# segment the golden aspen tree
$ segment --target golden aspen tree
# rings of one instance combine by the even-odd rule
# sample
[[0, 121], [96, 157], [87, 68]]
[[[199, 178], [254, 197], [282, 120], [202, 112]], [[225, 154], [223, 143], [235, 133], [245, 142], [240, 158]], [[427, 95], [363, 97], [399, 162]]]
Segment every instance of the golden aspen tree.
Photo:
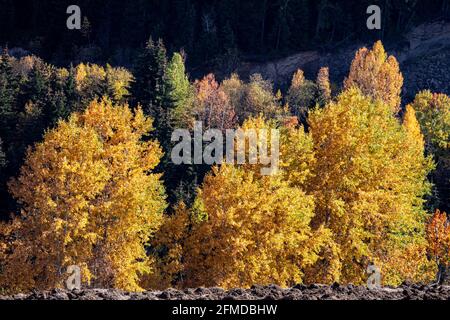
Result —
[[247, 119], [261, 115], [267, 118], [275, 118], [279, 116], [283, 116], [285, 113], [281, 105], [281, 92], [274, 94], [272, 82], [263, 78], [260, 74], [254, 74], [250, 76], [250, 80], [248, 83], [244, 83], [237, 74], [232, 74], [230, 78], [223, 81], [220, 86], [225, 93], [236, 115], [236, 119], [239, 125], [242, 125]]
[[424, 203], [423, 196], [429, 193], [431, 186], [429, 182], [424, 179], [434, 167], [431, 157], [424, 158], [424, 138], [421, 132], [420, 125], [416, 117], [416, 112], [411, 106], [407, 106], [404, 115], [402, 128], [405, 134], [405, 139], [401, 147], [402, 153], [397, 157], [397, 161], [403, 164], [403, 169], [398, 173], [399, 177], [404, 181], [402, 189], [404, 193], [407, 192], [412, 196], [411, 203], [418, 210], [418, 214], [416, 219], [419, 224], [415, 229], [416, 236], [411, 232], [406, 232], [405, 226], [404, 217], [397, 222], [396, 232], [389, 245], [383, 264], [379, 264], [385, 269], [384, 275], [385, 281], [392, 284], [398, 284], [405, 280], [425, 282], [430, 281], [436, 269], [436, 264], [426, 259], [426, 245], [425, 231], [423, 226], [426, 221], [426, 214], [422, 208]]
[[302, 126], [298, 127], [287, 123], [281, 128], [280, 145], [280, 163], [281, 173], [289, 183], [298, 187], [305, 188], [307, 180], [311, 179], [313, 174], [312, 169], [315, 163], [314, 144], [311, 135], [305, 132], [304, 128]]
[[[263, 284], [275, 283], [284, 286], [303, 282], [303, 269], [318, 260], [318, 254], [330, 235], [328, 230], [321, 228], [315, 231], [311, 230], [310, 223], [314, 213], [314, 199], [299, 188], [289, 184], [281, 173], [269, 175], [260, 175], [260, 165], [247, 164], [240, 166], [224, 164], [219, 167], [214, 167], [212, 172], [206, 177], [190, 213], [191, 235], [187, 238], [184, 247], [184, 271], [186, 279], [183, 285], [190, 286], [218, 286], [229, 288], [238, 286], [248, 287], [256, 283]], [[243, 128], [266, 128], [271, 126], [260, 118], [245, 121]]]
[[153, 272], [146, 275], [142, 278], [141, 283], [142, 287], [147, 289], [160, 290], [177, 287], [182, 287], [184, 279], [184, 246], [190, 234], [190, 229], [192, 225], [189, 210], [183, 202], [179, 202], [175, 207], [173, 214], [164, 216], [162, 224], [157, 232], [151, 242], [152, 254]]
[[424, 152], [424, 138], [422, 134], [420, 125], [416, 117], [416, 113], [414, 109], [411, 105], [407, 105], [406, 108], [403, 120], [403, 124], [411, 142], [415, 144], [415, 148], [418, 153], [423, 154]]
[[195, 119], [203, 122], [205, 128], [229, 129], [234, 127], [236, 123], [236, 113], [227, 96], [215, 79], [214, 74], [209, 74], [201, 80], [194, 83], [197, 101], [194, 110]]
[[[416, 110], [418, 117], [429, 151], [434, 154], [438, 154], [444, 150], [450, 150], [450, 96], [443, 94], [432, 93], [429, 91], [422, 91], [416, 95], [415, 99], [411, 105]], [[437, 149], [443, 149], [440, 151]]]
[[[314, 143], [311, 134], [305, 132], [303, 127], [297, 127], [290, 124], [281, 129], [280, 154], [280, 170], [283, 177], [290, 185], [308, 191], [308, 182], [315, 177], [314, 169], [316, 162], [316, 157], [314, 149]], [[340, 278], [341, 266], [338, 256], [339, 252], [339, 247], [332, 239], [331, 230], [325, 227], [324, 223], [319, 222], [315, 224], [311, 223], [312, 232], [317, 236], [322, 235], [324, 242], [317, 242], [319, 250], [318, 258], [312, 267], [306, 266], [304, 269], [304, 281], [310, 283], [314, 282], [319, 283], [330, 283], [335, 281]]]
[[364, 47], [358, 50], [352, 62], [349, 75], [344, 82], [344, 88], [348, 89], [352, 87], [358, 87], [364, 94], [383, 101], [391, 107], [393, 112], [397, 113], [400, 109], [401, 100], [400, 96], [403, 84], [403, 77], [400, 71], [399, 64], [394, 56], [388, 56], [381, 41], [377, 41], [371, 50]]
[[[323, 109], [316, 109], [311, 115], [309, 121], [314, 147], [316, 161], [313, 168], [313, 176], [308, 182], [307, 192], [315, 196], [315, 216], [312, 222], [313, 226], [322, 225], [332, 230], [334, 244], [332, 260], [314, 267], [310, 281], [319, 281], [314, 277], [315, 271], [319, 274], [324, 272], [324, 267], [341, 265], [338, 273], [334, 270], [329, 272], [340, 276], [334, 279], [346, 283], [364, 283], [367, 278], [366, 269], [370, 262], [382, 268], [384, 284], [399, 284], [402, 280], [428, 277], [431, 272], [424, 253], [425, 243], [423, 197], [431, 188], [425, 178], [432, 167], [431, 160], [423, 155], [423, 141], [414, 126], [417, 124], [411, 109], [403, 127], [393, 115], [391, 107], [380, 100], [373, 101], [370, 97], [366, 97], [358, 89], [352, 88], [341, 94], [336, 102], [331, 103]], [[413, 256], [416, 258], [414, 268], [402, 269], [404, 262]]]
[[306, 79], [303, 71], [299, 68], [294, 74], [292, 78], [291, 85], [286, 96], [286, 100], [293, 114], [298, 117], [301, 123], [306, 124], [307, 116], [310, 108], [314, 107], [316, 105], [317, 91], [317, 85], [312, 81]]
[[294, 74], [292, 78], [291, 84], [291, 88], [297, 89], [299, 88], [303, 85], [306, 80], [305, 76], [304, 75], [304, 71], [300, 69], [298, 69]]
[[200, 212], [193, 212], [196, 223], [185, 247], [186, 286], [220, 286], [225, 288], [238, 287], [248, 287], [256, 283], [263, 284], [276, 283], [283, 286], [302, 282], [302, 267], [315, 261], [314, 242], [321, 240], [313, 238], [309, 226], [309, 222], [313, 214], [313, 201], [300, 190], [289, 186], [279, 177], [256, 177], [253, 172], [223, 164], [220, 168], [214, 168], [213, 173], [207, 176], [197, 199]]
[[221, 86], [223, 90], [229, 99], [231, 104], [236, 108], [237, 108], [242, 101], [245, 91], [244, 89], [245, 85], [243, 81], [241, 80], [237, 74], [233, 73], [229, 78], [223, 80], [221, 84]]
[[[30, 276], [33, 272], [33, 266], [28, 263], [29, 259], [28, 252], [17, 247], [23, 248], [23, 244], [24, 242], [17, 231], [24, 227], [18, 219], [15, 219], [9, 222], [0, 222], [0, 291], [7, 293], [12, 293], [28, 291], [34, 284], [34, 279]], [[11, 258], [14, 258], [14, 267], [11, 267]]]
[[[129, 94], [129, 88], [133, 79], [132, 74], [124, 68], [114, 68], [109, 65], [105, 68], [95, 64], [85, 64], [81, 63], [75, 67], [75, 88], [81, 99], [81, 103], [77, 108], [83, 108], [92, 100], [106, 95], [116, 103], [124, 103]], [[75, 110], [79, 112], [84, 110]]]
[[110, 99], [111, 99], [116, 103], [125, 103], [130, 94], [129, 88], [131, 84], [134, 79], [132, 74], [126, 69], [121, 67], [113, 67], [107, 64], [105, 70], [106, 76], [105, 74], [104, 85], [106, 88], [106, 93]]
[[319, 105], [323, 106], [330, 102], [331, 100], [331, 93], [332, 95], [329, 74], [329, 68], [325, 67], [321, 67], [319, 71], [317, 77], [316, 84], [317, 82], [318, 94], [318, 101]]
[[[128, 290], [139, 290], [139, 276], [151, 271], [144, 246], [161, 223], [165, 202], [160, 175], [151, 173], [158, 163], [162, 153], [157, 141], [142, 141], [152, 128], [152, 120], [145, 117], [141, 109], [134, 112], [126, 105], [114, 106], [109, 99], [91, 102], [84, 113], [72, 115], [68, 121], [61, 121], [56, 128], [46, 133], [43, 141], [28, 151], [25, 163], [18, 178], [10, 182], [10, 191], [23, 207], [22, 213], [14, 218], [10, 233], [15, 234], [13, 248], [6, 257], [0, 277], [2, 285], [14, 289], [28, 290], [61, 287], [66, 276], [65, 271], [69, 265], [77, 265], [81, 268], [84, 281], [96, 287], [113, 287]], [[17, 278], [17, 269], [27, 270]]]

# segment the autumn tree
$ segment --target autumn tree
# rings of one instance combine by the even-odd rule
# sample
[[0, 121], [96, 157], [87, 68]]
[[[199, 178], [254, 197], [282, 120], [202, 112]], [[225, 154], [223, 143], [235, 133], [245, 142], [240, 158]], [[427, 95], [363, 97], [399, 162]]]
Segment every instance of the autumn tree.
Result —
[[255, 74], [250, 77], [249, 83], [247, 84], [242, 109], [237, 109], [237, 115], [240, 122], [242, 123], [249, 118], [261, 115], [269, 119], [279, 116], [284, 114], [284, 110], [280, 104], [280, 97], [275, 96], [273, 92], [273, 85], [269, 80], [263, 79], [260, 74]]
[[329, 68], [325, 67], [321, 67], [318, 73], [316, 82], [318, 90], [318, 102], [320, 106], [323, 106], [330, 102], [332, 97], [331, 86], [329, 76]]
[[403, 77], [400, 71], [398, 63], [394, 56], [388, 56], [381, 42], [381, 41], [376, 42], [371, 50], [364, 47], [358, 50], [352, 62], [349, 75], [344, 82], [344, 88], [348, 89], [352, 87], [358, 87], [364, 94], [383, 101], [391, 107], [393, 112], [397, 113], [400, 109], [401, 100], [400, 96], [403, 84]]
[[150, 243], [151, 253], [153, 260], [153, 272], [144, 276], [141, 281], [142, 287], [147, 289], [160, 290], [177, 287], [182, 288], [186, 279], [184, 261], [186, 240], [190, 237], [193, 224], [191, 220], [190, 209], [181, 201], [175, 205], [173, 214], [164, 216], [161, 226]]
[[134, 79], [132, 74], [126, 69], [122, 67], [112, 67], [111, 65], [107, 64], [105, 68], [105, 72], [106, 74], [103, 80], [105, 84], [105, 91], [107, 92], [102, 93], [102, 96], [108, 96], [113, 102], [118, 103], [123, 103], [127, 102], [130, 97], [130, 90], [131, 84]]
[[[323, 228], [313, 231], [310, 227], [310, 222], [313, 216], [314, 200], [312, 196], [308, 196], [300, 187], [292, 186], [286, 181], [281, 173], [270, 175], [260, 175], [260, 164], [247, 164], [240, 166], [225, 164], [214, 168], [205, 179], [194, 203], [189, 212], [181, 209], [174, 218], [170, 218], [169, 227], [179, 232], [165, 240], [170, 254], [165, 257], [170, 260], [170, 270], [165, 270], [165, 274], [175, 271], [183, 286], [196, 286], [247, 287], [256, 283], [265, 284], [274, 283], [284, 286], [302, 282], [304, 269], [315, 262], [322, 247], [329, 237], [329, 231]], [[247, 120], [242, 128], [259, 130], [273, 126], [261, 118]], [[177, 241], [183, 233], [182, 241]], [[183, 253], [180, 260], [180, 249]], [[305, 144], [306, 148], [312, 145]], [[305, 168], [296, 168], [300, 171]], [[182, 248], [177, 246], [182, 243]]]
[[314, 262], [317, 256], [315, 241], [319, 241], [310, 230], [309, 223], [313, 214], [313, 199], [307, 196], [299, 189], [291, 187], [278, 176], [255, 177], [254, 172], [226, 165], [218, 168], [213, 169], [213, 173], [206, 177], [198, 196], [192, 218], [195, 222], [193, 233], [185, 247], [186, 285], [194, 286], [248, 287], [256, 283], [265, 284], [275, 283], [285, 286], [304, 281], [302, 268]]
[[[380, 100], [373, 101], [370, 97], [366, 97], [357, 89], [350, 89], [341, 94], [336, 102], [331, 103], [323, 109], [316, 109], [309, 117], [310, 130], [314, 144], [316, 162], [312, 168], [313, 176], [308, 182], [307, 190], [316, 198], [315, 216], [312, 221], [313, 226], [325, 226], [333, 231], [333, 243], [337, 246], [327, 264], [319, 264], [313, 269], [311, 282], [329, 282], [337, 280], [346, 283], [364, 283], [366, 278], [366, 268], [369, 263], [373, 263], [382, 269], [384, 283], [396, 285], [405, 279], [416, 280], [423, 280], [430, 276], [429, 265], [425, 257], [426, 244], [424, 227], [426, 214], [423, 208], [423, 196], [429, 192], [430, 186], [426, 179], [427, 175], [432, 167], [430, 159], [423, 155], [423, 141], [412, 108], [405, 119], [404, 125], [399, 124], [392, 111], [391, 107]], [[318, 279], [316, 275], [321, 275], [331, 265], [340, 265], [338, 272], [334, 269]]]
[[291, 111], [293, 115], [297, 116], [300, 122], [305, 125], [307, 123], [307, 119], [309, 110], [316, 105], [317, 93], [317, 85], [312, 81], [306, 79], [303, 71], [299, 69], [294, 74], [292, 78], [291, 85], [286, 96], [286, 100], [289, 105]]
[[152, 234], [160, 225], [165, 204], [163, 188], [158, 175], [150, 173], [159, 162], [161, 151], [158, 142], [142, 140], [152, 128], [152, 120], [145, 117], [140, 108], [134, 112], [126, 105], [114, 106], [109, 99], [91, 102], [84, 113], [73, 114], [68, 121], [60, 121], [56, 128], [47, 132], [43, 141], [28, 151], [25, 163], [18, 178], [10, 182], [10, 191], [23, 207], [21, 214], [15, 216], [10, 225], [8, 233], [14, 241], [9, 244], [12, 248], [1, 263], [0, 285], [11, 290], [26, 291], [33, 289], [48, 289], [63, 286], [66, 267], [77, 264], [82, 270], [83, 281], [97, 287], [113, 287], [128, 290], [139, 290], [139, 276], [151, 271], [145, 248]]
[[435, 201], [434, 205], [445, 210], [449, 210], [450, 196], [450, 104], [450, 97], [443, 94], [434, 94], [429, 91], [424, 91], [417, 95], [411, 105], [416, 111], [418, 120], [425, 139], [425, 145], [427, 152], [433, 156], [436, 163], [436, 169], [432, 175], [432, 181], [435, 185]]
[[251, 75], [248, 84], [241, 80], [237, 74], [233, 74], [229, 79], [226, 79], [222, 82], [221, 87], [229, 99], [232, 106], [236, 113], [237, 122], [241, 125], [248, 119], [252, 117], [257, 117], [261, 115], [269, 119], [284, 115], [286, 113], [281, 104], [281, 96], [274, 94], [272, 81], [264, 79], [260, 74], [255, 74]]
[[234, 108], [231, 104], [229, 98], [216, 80], [214, 74], [209, 74], [201, 80], [194, 83], [194, 86], [196, 90], [196, 105], [194, 110], [195, 114], [195, 120], [202, 121], [204, 128], [222, 129], [223, 130], [233, 128], [236, 124], [236, 112]]
[[83, 111], [83, 109], [88, 103], [94, 99], [107, 96], [116, 103], [125, 103], [129, 94], [129, 90], [133, 77], [130, 72], [123, 68], [114, 68], [109, 65], [105, 67], [94, 64], [85, 64], [81, 63], [75, 67], [75, 84], [76, 92], [79, 97], [78, 109], [71, 111]]
[[433, 259], [439, 267], [439, 270], [437, 276], [437, 282], [441, 284], [443, 283], [446, 277], [446, 271], [450, 264], [450, 224], [446, 213], [437, 210], [430, 219], [427, 225], [427, 230], [428, 252]]

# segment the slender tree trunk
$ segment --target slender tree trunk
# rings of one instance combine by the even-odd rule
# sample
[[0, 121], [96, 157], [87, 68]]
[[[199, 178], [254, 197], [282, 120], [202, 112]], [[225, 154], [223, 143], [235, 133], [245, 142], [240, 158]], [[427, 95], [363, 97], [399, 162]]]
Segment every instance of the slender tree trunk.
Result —
[[439, 263], [437, 276], [436, 278], [436, 282], [441, 285], [446, 284], [448, 284], [448, 271], [446, 266]]

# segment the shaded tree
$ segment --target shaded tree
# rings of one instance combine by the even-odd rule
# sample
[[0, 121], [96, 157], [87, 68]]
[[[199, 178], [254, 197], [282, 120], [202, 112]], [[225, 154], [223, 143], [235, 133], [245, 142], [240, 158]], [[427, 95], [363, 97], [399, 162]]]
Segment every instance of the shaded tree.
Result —
[[425, 139], [425, 145], [427, 153], [432, 155], [436, 163], [436, 169], [431, 175], [432, 181], [435, 185], [433, 197], [431, 198], [430, 205], [445, 210], [449, 210], [450, 192], [450, 97], [444, 94], [434, 94], [429, 91], [424, 91], [417, 94], [410, 107], [416, 110], [418, 120]]

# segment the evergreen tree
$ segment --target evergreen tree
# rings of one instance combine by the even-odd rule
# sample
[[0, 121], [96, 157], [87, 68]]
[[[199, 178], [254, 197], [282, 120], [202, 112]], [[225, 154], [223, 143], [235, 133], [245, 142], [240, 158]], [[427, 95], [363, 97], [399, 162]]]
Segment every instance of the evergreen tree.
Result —
[[48, 115], [49, 121], [49, 126], [55, 126], [60, 119], [67, 119], [70, 114], [66, 87], [69, 74], [66, 69], [56, 69], [52, 75], [50, 84], [51, 88], [51, 93], [50, 102], [51, 108]]
[[28, 76], [21, 93], [21, 108], [27, 104], [31, 104], [42, 113], [42, 121], [40, 124], [36, 123], [36, 125], [40, 127], [42, 134], [46, 124], [50, 122], [52, 113], [53, 113], [51, 102], [51, 97], [53, 94], [51, 86], [51, 78], [53, 75], [54, 70], [52, 66], [47, 64], [40, 59], [37, 59], [28, 75]]
[[61, 116], [64, 118], [71, 113], [81, 109], [78, 107], [80, 103], [80, 98], [78, 94], [77, 95], [76, 84], [76, 71], [75, 67], [71, 64], [69, 70], [68, 69], [68, 74], [65, 86], [65, 95], [67, 100], [66, 111], [67, 109], [67, 114], [65, 113]]
[[186, 119], [188, 113], [193, 106], [192, 105], [194, 101], [194, 89], [190, 82], [186, 72], [184, 60], [183, 56], [179, 53], [175, 53], [169, 63], [167, 68], [165, 81], [166, 91], [166, 98], [167, 108], [169, 109], [170, 117], [170, 125], [185, 124], [184, 119]]
[[186, 129], [192, 126], [190, 115], [192, 112], [195, 96], [195, 92], [193, 87], [190, 82], [186, 73], [184, 59], [182, 54], [176, 52], [168, 64], [164, 80], [165, 92], [164, 105], [159, 115], [164, 117], [166, 121], [160, 121], [158, 130], [159, 132], [158, 137], [164, 151], [164, 156], [161, 162], [161, 169], [164, 173], [165, 186], [169, 192], [169, 200], [172, 204], [181, 201], [189, 204], [195, 193], [197, 186], [196, 182], [197, 174], [194, 166], [182, 164], [180, 165], [174, 165], [171, 160], [171, 150], [175, 143], [171, 143], [171, 134], [174, 129], [178, 128], [182, 128]]
[[131, 91], [135, 102], [141, 104], [145, 113], [149, 115], [155, 116], [155, 119], [159, 119], [161, 115], [159, 113], [163, 107], [163, 103], [165, 96], [165, 79], [168, 61], [165, 47], [161, 39], [156, 42], [156, 43], [150, 38], [142, 52], [135, 61], [134, 68], [134, 72], [135, 80], [132, 86]]
[[17, 104], [20, 88], [19, 77], [13, 72], [12, 63], [12, 59], [5, 50], [0, 57], [0, 139], [2, 143], [1, 159], [2, 165], [0, 177], [0, 200], [2, 204], [0, 207], [0, 219], [7, 217], [10, 212], [8, 212], [11, 207], [13, 202], [10, 197], [7, 191], [6, 184], [10, 176], [9, 172], [14, 172], [9, 167], [21, 162], [21, 157], [14, 157], [15, 147], [15, 141], [19, 140], [17, 136], [16, 127], [18, 121], [19, 115]]
[[16, 106], [18, 96], [20, 87], [19, 86], [19, 78], [13, 73], [12, 66], [12, 58], [8, 54], [5, 49], [0, 58], [0, 137], [4, 139], [6, 143], [9, 143], [11, 132], [14, 129], [15, 117], [17, 111]]

